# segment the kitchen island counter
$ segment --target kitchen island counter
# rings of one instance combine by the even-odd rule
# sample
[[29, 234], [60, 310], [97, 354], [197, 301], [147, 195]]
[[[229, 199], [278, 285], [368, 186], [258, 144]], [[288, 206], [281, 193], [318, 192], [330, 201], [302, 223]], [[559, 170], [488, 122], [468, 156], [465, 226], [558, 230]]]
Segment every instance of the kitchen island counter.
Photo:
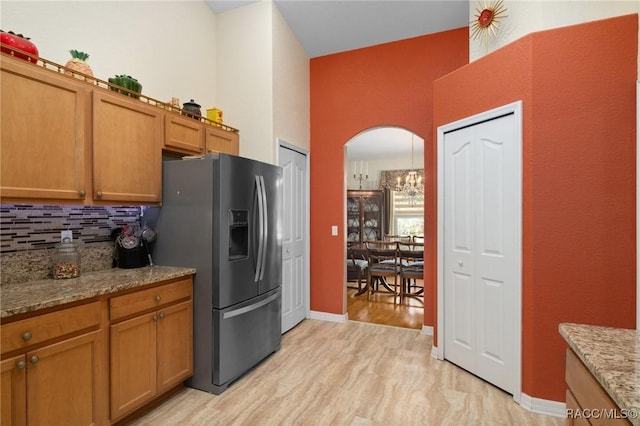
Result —
[[5, 284], [0, 287], [0, 318], [5, 319], [15, 315], [32, 312], [42, 309], [114, 293], [125, 290], [138, 288], [147, 285], [191, 275], [197, 272], [192, 268], [188, 268], [161, 266], [154, 265], [140, 268], [128, 269], [116, 268], [86, 273], [77, 278], [67, 279], [48, 279], [12, 284]]
[[629, 414], [628, 420], [635, 425], [640, 425], [640, 420], [637, 416], [640, 411], [640, 332], [636, 330], [568, 323], [561, 323], [559, 327], [559, 331], [574, 352], [616, 404], [625, 412]]

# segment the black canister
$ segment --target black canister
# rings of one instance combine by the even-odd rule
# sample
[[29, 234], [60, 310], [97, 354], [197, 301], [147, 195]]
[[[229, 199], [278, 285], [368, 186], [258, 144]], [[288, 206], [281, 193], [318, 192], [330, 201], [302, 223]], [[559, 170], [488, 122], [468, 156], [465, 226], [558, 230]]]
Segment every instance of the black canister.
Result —
[[193, 118], [199, 119], [199, 116], [201, 116], [201, 106], [198, 104], [192, 99], [190, 101], [183, 104], [183, 109], [185, 112], [186, 110], [185, 115]]

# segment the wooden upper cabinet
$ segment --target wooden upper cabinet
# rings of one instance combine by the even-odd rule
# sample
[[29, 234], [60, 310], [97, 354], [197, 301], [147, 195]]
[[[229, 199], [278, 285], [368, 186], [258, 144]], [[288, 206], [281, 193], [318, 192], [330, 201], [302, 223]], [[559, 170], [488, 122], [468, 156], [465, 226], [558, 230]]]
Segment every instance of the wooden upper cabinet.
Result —
[[1, 133], [0, 138], [0, 197], [5, 201], [47, 201], [54, 200], [83, 202], [90, 190], [87, 186], [87, 169], [90, 141], [90, 98], [91, 86], [76, 81], [68, 77], [44, 70], [34, 64], [3, 56], [0, 59], [0, 88], [2, 111], [0, 122]]
[[161, 201], [161, 163], [162, 159], [161, 146], [163, 134], [163, 111], [157, 108], [121, 95], [96, 88], [93, 93], [93, 200], [99, 202], [128, 202], [157, 203]]
[[206, 149], [207, 153], [226, 153], [234, 155], [239, 155], [239, 135], [235, 132], [226, 131], [220, 128], [206, 126]]
[[165, 129], [164, 148], [171, 151], [194, 155], [204, 154], [205, 132], [205, 126], [200, 122], [192, 118], [186, 117], [173, 113], [165, 113]]

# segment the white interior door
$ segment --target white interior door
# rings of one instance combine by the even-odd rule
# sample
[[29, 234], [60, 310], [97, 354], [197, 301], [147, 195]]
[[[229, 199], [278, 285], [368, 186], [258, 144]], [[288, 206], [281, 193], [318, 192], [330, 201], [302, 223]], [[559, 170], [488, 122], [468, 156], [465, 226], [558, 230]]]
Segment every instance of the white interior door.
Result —
[[282, 334], [306, 318], [307, 287], [306, 282], [306, 245], [306, 220], [307, 216], [306, 205], [306, 156], [299, 152], [280, 145], [279, 152], [279, 164], [283, 169], [283, 249], [282, 317]]
[[519, 375], [519, 363], [516, 359], [520, 316], [515, 310], [521, 307], [516, 301], [519, 296], [520, 272], [519, 262], [521, 177], [519, 140], [516, 136], [516, 121], [514, 113], [502, 116], [444, 133], [443, 154], [443, 231], [444, 341], [444, 358], [497, 386], [513, 394], [516, 390], [515, 377]]

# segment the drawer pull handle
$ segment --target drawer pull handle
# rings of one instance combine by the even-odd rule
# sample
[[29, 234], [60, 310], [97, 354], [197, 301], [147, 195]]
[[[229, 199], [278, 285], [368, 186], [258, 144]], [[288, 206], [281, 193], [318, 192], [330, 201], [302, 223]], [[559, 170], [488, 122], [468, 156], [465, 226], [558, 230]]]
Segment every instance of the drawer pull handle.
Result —
[[30, 361], [32, 364], [36, 364], [39, 360], [39, 357], [35, 355], [33, 355], [30, 360]]
[[32, 334], [29, 332], [25, 332], [22, 337], [23, 337], [23, 340], [28, 341], [32, 338]]
[[164, 319], [165, 316], [164, 313], [160, 313], [159, 316], [160, 319]]
[[25, 361], [19, 361], [16, 365], [17, 369], [19, 369], [20, 370], [25, 368], [26, 366], [26, 365]]
[[161, 296], [160, 295], [156, 295], [155, 297], [155, 301], [158, 302], [162, 301], [161, 300]]

